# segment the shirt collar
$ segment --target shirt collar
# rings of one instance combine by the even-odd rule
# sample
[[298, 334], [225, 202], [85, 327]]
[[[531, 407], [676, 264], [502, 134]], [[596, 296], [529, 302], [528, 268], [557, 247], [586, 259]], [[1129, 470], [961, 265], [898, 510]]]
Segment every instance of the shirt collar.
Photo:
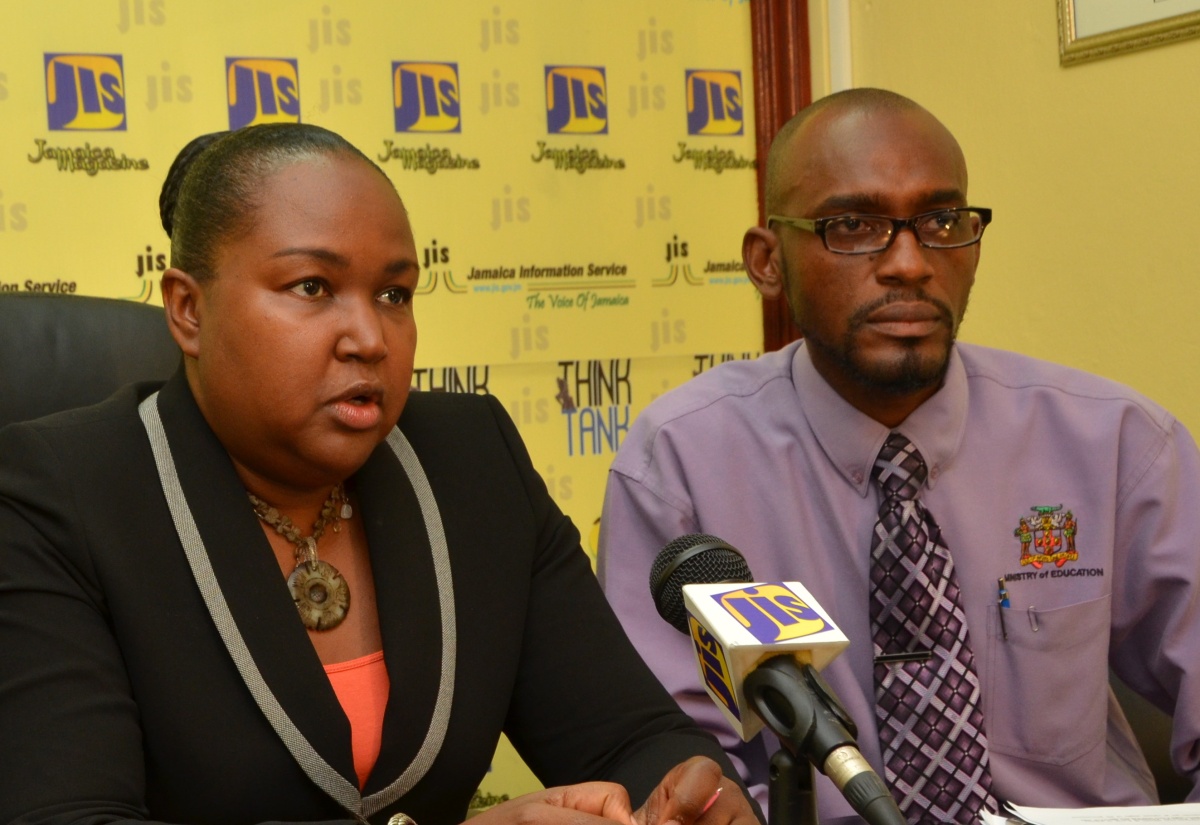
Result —
[[[794, 353], [792, 363], [793, 380], [800, 407], [818, 442], [834, 467], [864, 498], [870, 490], [872, 466], [890, 430], [850, 405], [818, 373], [812, 363], [806, 346], [800, 345]], [[966, 373], [956, 344], [951, 350], [950, 361], [943, 386], [895, 429], [909, 438], [925, 459], [930, 472], [925, 486], [932, 489], [951, 463], [961, 443], [965, 431], [968, 396]]]

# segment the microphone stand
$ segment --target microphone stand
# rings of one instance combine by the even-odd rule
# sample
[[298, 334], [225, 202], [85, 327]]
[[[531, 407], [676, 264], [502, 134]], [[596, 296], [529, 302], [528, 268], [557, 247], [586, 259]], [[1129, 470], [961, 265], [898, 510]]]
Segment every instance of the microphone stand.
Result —
[[[781, 747], [770, 759], [768, 814], [769, 825], [818, 825], [813, 761], [806, 745], [816, 725], [818, 709], [812, 693], [802, 684], [803, 672], [791, 656], [781, 655], [767, 660], [747, 677], [744, 686], [747, 699], [755, 711], [780, 739]], [[852, 736], [843, 729], [849, 742], [853, 742]]]
[[770, 761], [768, 801], [768, 825], [818, 825], [816, 798], [814, 786], [814, 769], [806, 759], [798, 761], [785, 745], [775, 752]]
[[813, 783], [813, 767], [828, 773], [859, 815], [873, 825], [907, 825], [883, 783], [872, 770], [845, 775], [838, 763], [849, 753], [862, 762], [856, 746], [857, 727], [812, 664], [799, 665], [791, 655], [777, 655], [765, 661], [747, 676], [744, 685], [747, 700], [766, 725], [778, 736], [783, 747], [772, 759], [769, 792], [769, 825], [817, 825], [816, 798]]

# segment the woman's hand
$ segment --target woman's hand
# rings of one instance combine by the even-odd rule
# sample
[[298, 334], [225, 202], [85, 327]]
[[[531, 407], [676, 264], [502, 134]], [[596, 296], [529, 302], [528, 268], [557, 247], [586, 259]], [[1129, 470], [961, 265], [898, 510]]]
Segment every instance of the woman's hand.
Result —
[[522, 796], [496, 806], [474, 817], [469, 825], [623, 825], [760, 825], [745, 795], [735, 782], [722, 775], [720, 767], [710, 759], [698, 755], [669, 771], [638, 812], [633, 812], [626, 790], [616, 783], [592, 782], [552, 788]]
[[621, 825], [637, 825], [626, 790], [618, 784], [603, 782], [589, 782], [574, 785], [551, 788], [522, 796], [496, 806], [472, 818], [469, 825], [611, 825], [615, 822]]
[[669, 772], [643, 805], [633, 816], [636, 825], [662, 825], [672, 821], [681, 825], [759, 825], [759, 821], [741, 788], [733, 781], [723, 775], [718, 764], [705, 757], [697, 756], [677, 766]]

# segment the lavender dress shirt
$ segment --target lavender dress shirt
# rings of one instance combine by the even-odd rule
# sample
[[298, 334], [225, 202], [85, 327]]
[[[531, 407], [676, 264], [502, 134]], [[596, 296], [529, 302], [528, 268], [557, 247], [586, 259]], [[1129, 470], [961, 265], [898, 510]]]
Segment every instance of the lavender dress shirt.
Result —
[[[1131, 805], [1155, 802], [1154, 781], [1107, 683], [1109, 665], [1133, 688], [1174, 716], [1172, 762], [1193, 784], [1190, 801], [1200, 800], [1200, 657], [1200, 454], [1185, 427], [1154, 403], [1108, 380], [1024, 356], [957, 343], [944, 386], [897, 428], [914, 442], [931, 468], [923, 500], [939, 523], [954, 558], [979, 675], [996, 793], [1003, 799], [1035, 806]], [[756, 579], [802, 581], [852, 642], [823, 673], [858, 724], [861, 752], [883, 776], [875, 717], [868, 603], [868, 556], [879, 500], [869, 470], [889, 430], [846, 403], [816, 372], [802, 342], [752, 361], [728, 363], [701, 375], [650, 405], [634, 423], [610, 470], [600, 536], [599, 577], [634, 646], [685, 710], [718, 737], [765, 808], [768, 758], [779, 745], [769, 735], [741, 744], [700, 686], [689, 639], [658, 618], [648, 592], [650, 562], [667, 542], [685, 533], [713, 533], [743, 551]], [[853, 814], [828, 779], [817, 777], [821, 819]], [[1011, 606], [1004, 612], [1008, 639], [1002, 639], [996, 593], [998, 577], [1006, 576]]]

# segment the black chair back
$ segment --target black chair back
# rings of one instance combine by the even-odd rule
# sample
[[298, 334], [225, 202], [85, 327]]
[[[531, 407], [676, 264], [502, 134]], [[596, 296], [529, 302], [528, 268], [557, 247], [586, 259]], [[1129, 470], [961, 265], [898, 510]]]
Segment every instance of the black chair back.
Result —
[[176, 370], [182, 356], [169, 334], [162, 308], [115, 299], [21, 292], [0, 294], [0, 426], [102, 401], [122, 385], [136, 381], [166, 379]]

